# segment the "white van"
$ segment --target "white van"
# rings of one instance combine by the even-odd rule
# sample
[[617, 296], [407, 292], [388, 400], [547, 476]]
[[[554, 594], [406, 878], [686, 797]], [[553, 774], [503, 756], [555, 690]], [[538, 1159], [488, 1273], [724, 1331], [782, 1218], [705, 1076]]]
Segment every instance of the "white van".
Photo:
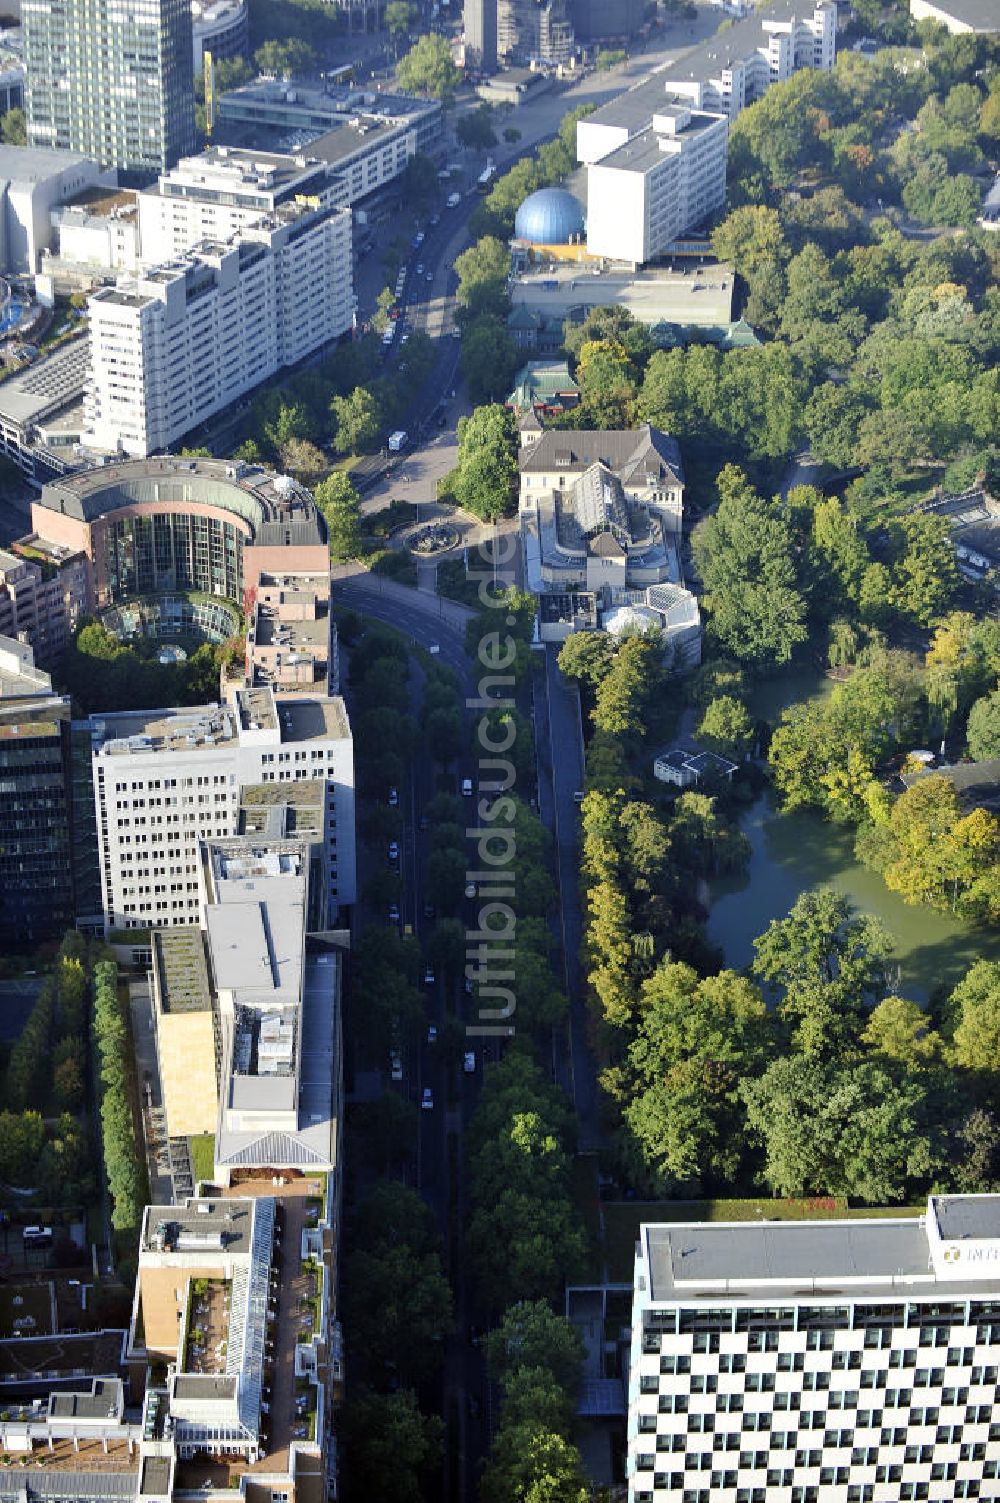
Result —
[[408, 433], [404, 430], [398, 430], [391, 434], [388, 440], [388, 449], [392, 452], [399, 452], [406, 446], [408, 439]]

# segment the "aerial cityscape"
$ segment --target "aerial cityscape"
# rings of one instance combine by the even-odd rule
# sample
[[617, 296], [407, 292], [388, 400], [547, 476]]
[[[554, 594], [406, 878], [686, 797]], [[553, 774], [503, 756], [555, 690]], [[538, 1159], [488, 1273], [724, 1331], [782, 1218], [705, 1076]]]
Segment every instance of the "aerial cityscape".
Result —
[[1000, 1494], [1000, 0], [94, 0], [0, 0], [0, 1503], [950, 1503]]

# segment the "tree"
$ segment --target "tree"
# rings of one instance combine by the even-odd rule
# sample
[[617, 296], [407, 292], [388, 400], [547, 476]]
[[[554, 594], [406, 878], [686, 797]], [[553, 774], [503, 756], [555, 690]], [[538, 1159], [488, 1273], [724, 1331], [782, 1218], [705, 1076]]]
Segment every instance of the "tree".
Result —
[[385, 1396], [359, 1385], [352, 1393], [343, 1415], [346, 1472], [351, 1496], [377, 1498], [383, 1503], [422, 1503], [424, 1488], [440, 1462], [444, 1427], [438, 1416], [421, 1414], [413, 1389], [402, 1388]]
[[576, 376], [580, 389], [582, 406], [588, 422], [596, 428], [618, 430], [631, 427], [635, 416], [638, 393], [634, 369], [624, 347], [614, 340], [586, 342], [579, 352]]
[[512, 504], [518, 475], [516, 421], [512, 412], [498, 403], [476, 408], [470, 416], [461, 418], [458, 425], [458, 465], [453, 484], [454, 494], [464, 508], [484, 520], [496, 520], [507, 513]]
[[625, 636], [620, 642], [609, 671], [603, 678], [596, 691], [593, 721], [597, 730], [639, 741], [644, 738], [647, 730], [646, 718], [650, 705], [655, 702], [664, 680], [662, 643], [658, 631]]
[[933, 774], [918, 778], [893, 804], [887, 817], [862, 832], [856, 845], [861, 858], [881, 874], [887, 886], [912, 905], [922, 902], [976, 920], [993, 920], [1000, 915], [1000, 884], [997, 877], [1000, 858], [1000, 819], [980, 807], [964, 813], [954, 785], [944, 776]]
[[452, 61], [450, 48], [446, 39], [438, 34], [433, 33], [421, 36], [399, 64], [397, 74], [399, 86], [404, 92], [430, 95], [446, 104], [451, 103], [460, 79], [459, 72]]
[[26, 117], [23, 109], [15, 106], [5, 112], [0, 121], [0, 140], [6, 145], [23, 147], [27, 145]]
[[589, 1495], [580, 1455], [575, 1446], [561, 1435], [542, 1429], [533, 1420], [523, 1424], [500, 1429], [484, 1470], [481, 1491], [482, 1503], [587, 1503]]
[[485, 101], [474, 110], [461, 116], [455, 124], [455, 136], [461, 145], [474, 149], [486, 149], [496, 145], [497, 141], [493, 126], [493, 108]]
[[827, 887], [802, 892], [785, 919], [772, 920], [766, 932], [754, 942], [753, 973], [780, 991], [779, 1015], [794, 1028], [792, 1043], [797, 1052], [814, 1057], [838, 1056], [855, 1043], [863, 1015], [884, 990], [891, 941], [879, 923], [870, 917], [856, 914], [846, 897]]
[[568, 637], [560, 649], [558, 657], [558, 666], [565, 676], [576, 680], [593, 691], [597, 688], [611, 669], [614, 659], [614, 642], [605, 632], [578, 631]]
[[707, 1183], [727, 1183], [735, 1177], [741, 1155], [742, 1106], [737, 1092], [741, 1079], [760, 1073], [769, 1051], [767, 1012], [759, 990], [747, 979], [729, 971], [701, 980], [691, 967], [665, 960], [643, 984], [636, 1012], [634, 1037], [628, 1052], [629, 1079], [624, 1082], [624, 1119], [658, 1190], [699, 1190]]
[[415, 24], [417, 17], [417, 7], [409, 0], [389, 0], [385, 10], [385, 25], [395, 42], [404, 37], [408, 36]]
[[970, 710], [967, 727], [968, 750], [971, 756], [977, 761], [1000, 757], [1000, 690], [995, 690], [975, 701]]
[[584, 1353], [583, 1344], [577, 1328], [564, 1318], [554, 1313], [547, 1302], [521, 1300], [506, 1309], [498, 1325], [486, 1338], [486, 1357], [491, 1377], [506, 1388], [519, 1369], [545, 1369], [563, 1391], [572, 1395], [579, 1388]]
[[992, 1076], [1000, 1069], [1000, 964], [982, 960], [974, 963], [952, 992], [948, 1000], [948, 1010], [956, 1063], [963, 1069]]
[[472, 400], [477, 403], [495, 402], [509, 392], [519, 359], [516, 349], [503, 321], [494, 315], [484, 315], [472, 319], [463, 330], [460, 356], [462, 372]]
[[391, 1181], [377, 1185], [361, 1210], [354, 1250], [346, 1267], [347, 1308], [353, 1336], [373, 1371], [393, 1363], [405, 1382], [420, 1382], [430, 1377], [443, 1361], [443, 1341], [451, 1326], [453, 1306], [450, 1287], [442, 1269], [440, 1241], [425, 1202], [411, 1188]]
[[360, 551], [360, 502], [357, 494], [347, 475], [336, 470], [314, 488], [314, 500], [326, 523], [331, 556], [335, 561], [357, 556]]
[[696, 737], [711, 749], [725, 756], [740, 760], [751, 746], [754, 731], [753, 722], [746, 708], [741, 701], [730, 695], [722, 695], [709, 703], [698, 726]]
[[382, 426], [382, 414], [378, 400], [371, 390], [357, 385], [347, 396], [334, 396], [331, 405], [335, 426], [335, 444], [341, 452], [365, 453], [375, 446]]
[[936, 617], [944, 613], [950, 604], [958, 584], [958, 573], [954, 546], [946, 518], [928, 513], [910, 513], [899, 520], [892, 529], [896, 550], [893, 585], [893, 604], [898, 612], [925, 627]]
[[769, 665], [788, 661], [796, 644], [806, 639], [804, 596], [798, 589], [790, 525], [774, 504], [763, 501], [738, 468], [727, 464], [718, 478], [720, 502], [716, 512], [696, 530], [691, 543], [707, 594], [711, 633], [737, 660]]
[[933, 1166], [933, 1152], [925, 1124], [926, 1100], [923, 1086], [915, 1075], [896, 1082], [876, 1063], [853, 1061], [843, 1065], [795, 1055], [774, 1061], [762, 1077], [744, 1082], [741, 1089], [747, 1106], [747, 1127], [766, 1152], [762, 1178], [775, 1195], [795, 1196], [807, 1193], [846, 1194], [871, 1205], [902, 1200], [912, 1184], [925, 1182]]
[[297, 76], [305, 76], [315, 72], [318, 60], [315, 50], [305, 41], [295, 37], [284, 40], [268, 40], [254, 53], [254, 60], [261, 74], [289, 80]]
[[486, 235], [455, 258], [455, 270], [459, 279], [456, 297], [459, 307], [467, 311], [469, 317], [474, 318], [484, 314], [503, 315], [508, 307], [507, 282], [510, 272], [510, 254], [508, 249], [497, 237]]
[[942, 1038], [933, 1028], [927, 1014], [917, 1003], [898, 996], [889, 996], [882, 1000], [872, 1011], [861, 1038], [872, 1052], [891, 1064], [901, 1066], [908, 1071], [925, 1068], [940, 1061], [942, 1050]]

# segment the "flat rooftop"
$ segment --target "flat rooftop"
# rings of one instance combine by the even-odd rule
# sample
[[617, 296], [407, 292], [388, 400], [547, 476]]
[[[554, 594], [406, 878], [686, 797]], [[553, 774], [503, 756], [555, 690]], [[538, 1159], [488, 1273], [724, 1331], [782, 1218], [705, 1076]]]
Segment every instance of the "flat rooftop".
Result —
[[672, 272], [664, 270], [637, 272], [606, 270], [596, 274], [580, 266], [565, 263], [538, 267], [517, 276], [511, 287], [512, 308], [522, 307], [546, 317], [582, 316], [589, 308], [613, 303], [626, 306], [637, 320], [648, 325], [666, 322], [688, 325], [714, 325], [731, 323], [735, 275], [727, 265], [709, 266], [693, 272]]
[[719, 124], [725, 117], [705, 112], [692, 112], [689, 125], [673, 133], [658, 131], [652, 126], [647, 127], [601, 159], [595, 166], [645, 174], [669, 157], [670, 153], [661, 149], [661, 141], [686, 143], [697, 139]]
[[935, 1196], [932, 1201], [937, 1217], [940, 1233], [943, 1240], [983, 1239], [990, 1240], [1000, 1238], [1000, 1195]]
[[201, 929], [181, 927], [154, 931], [151, 937], [152, 961], [156, 974], [158, 991], [164, 1013], [173, 1014], [210, 1011], [211, 1007], [211, 994]]
[[103, 1419], [116, 1417], [122, 1396], [122, 1385], [119, 1379], [109, 1378], [105, 1379], [95, 1379], [90, 1392], [69, 1392], [52, 1394], [48, 1412], [52, 1418]]
[[[587, 117], [586, 123], [624, 128], [631, 134], [643, 129], [671, 94], [671, 84], [701, 82], [717, 77], [734, 64], [754, 55], [758, 49], [767, 45], [766, 23], [811, 20], [814, 7], [810, 0], [774, 0], [745, 19], [735, 21], [723, 32], [692, 48], [639, 84], [634, 86]], [[988, 6], [993, 0], [982, 0]]]
[[28, 426], [62, 409], [79, 403], [82, 399], [87, 380], [90, 344], [87, 332], [82, 333], [0, 381], [0, 415], [17, 425]]
[[157, 186], [145, 191], [169, 197], [185, 197], [185, 189], [202, 186], [217, 187], [221, 180], [228, 179], [249, 189], [258, 189], [275, 195], [322, 172], [324, 165], [317, 157], [222, 145], [210, 145], [197, 156], [182, 158], [170, 172], [162, 176]]
[[246, 1254], [250, 1250], [255, 1202], [251, 1199], [223, 1199], [198, 1198], [179, 1205], [148, 1205], [143, 1223], [140, 1250], [146, 1252], [160, 1251], [153, 1246], [159, 1227], [164, 1229], [164, 1251], [185, 1255], [204, 1255], [208, 1249], [223, 1250], [231, 1254]]
[[120, 218], [133, 218], [137, 210], [137, 195], [135, 191], [94, 186], [82, 190], [67, 199], [61, 207], [68, 210], [86, 210], [88, 214], [97, 217], [108, 217], [113, 214]]
[[704, 1299], [714, 1292], [725, 1298], [775, 1299], [783, 1286], [785, 1293], [861, 1295], [867, 1290], [883, 1296], [896, 1281], [935, 1282], [929, 1266], [928, 1236], [921, 1217], [865, 1221], [831, 1222], [658, 1224], [642, 1228], [649, 1256], [649, 1291], [652, 1302]]
[[351, 738], [351, 730], [343, 699], [339, 696], [296, 699], [282, 695], [279, 704], [282, 744]]
[[91, 729], [100, 739], [100, 754], [116, 756], [142, 755], [159, 752], [179, 753], [234, 745], [238, 737], [238, 726], [235, 713], [229, 705], [96, 715], [90, 718]]

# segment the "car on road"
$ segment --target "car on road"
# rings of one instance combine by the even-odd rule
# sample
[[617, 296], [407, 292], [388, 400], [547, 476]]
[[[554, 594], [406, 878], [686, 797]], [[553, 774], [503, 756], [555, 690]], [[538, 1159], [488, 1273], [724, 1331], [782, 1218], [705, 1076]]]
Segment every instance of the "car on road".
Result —
[[465, 776], [461, 783], [461, 792], [464, 797], [472, 797], [474, 789], [472, 779]]
[[422, 263], [417, 263], [415, 267], [415, 272], [417, 276], [422, 276], [424, 273], [424, 267]]
[[431, 1087], [427, 1086], [423, 1088], [421, 1103], [422, 1109], [428, 1111], [433, 1110], [433, 1092]]
[[437, 226], [440, 222], [440, 215], [436, 213], [430, 216], [429, 223], [431, 227]]
[[387, 855], [390, 863], [395, 863], [399, 862], [400, 850], [398, 842], [394, 840], [389, 842], [387, 849]]
[[469, 1074], [475, 1073], [476, 1065], [476, 1056], [474, 1051], [465, 1051], [463, 1059], [463, 1069], [464, 1073]]
[[418, 231], [414, 237], [414, 247], [418, 248], [423, 244], [425, 237], [424, 231]]
[[433, 1044], [437, 1042], [437, 1026], [433, 1023], [428, 1026], [427, 1035], [427, 1044]]
[[432, 271], [428, 271], [425, 278], [427, 283], [432, 283], [434, 279], [434, 275]]
[[585, 796], [583, 790], [576, 790], [573, 795], [574, 802], [581, 805]]
[[391, 807], [398, 807], [399, 801], [398, 790], [394, 787], [390, 787], [388, 794], [388, 805]]
[[402, 1081], [403, 1076], [401, 1052], [397, 1049], [392, 1049], [390, 1052], [390, 1074], [393, 1081]]
[[387, 913], [388, 923], [398, 925], [400, 918], [400, 911], [397, 903], [392, 903], [388, 905]]
[[466, 899], [473, 900], [476, 896], [477, 891], [475, 882], [468, 882], [465, 887], [465, 895]]
[[424, 973], [424, 985], [434, 985], [435, 981], [435, 973], [432, 965], [426, 965]]

